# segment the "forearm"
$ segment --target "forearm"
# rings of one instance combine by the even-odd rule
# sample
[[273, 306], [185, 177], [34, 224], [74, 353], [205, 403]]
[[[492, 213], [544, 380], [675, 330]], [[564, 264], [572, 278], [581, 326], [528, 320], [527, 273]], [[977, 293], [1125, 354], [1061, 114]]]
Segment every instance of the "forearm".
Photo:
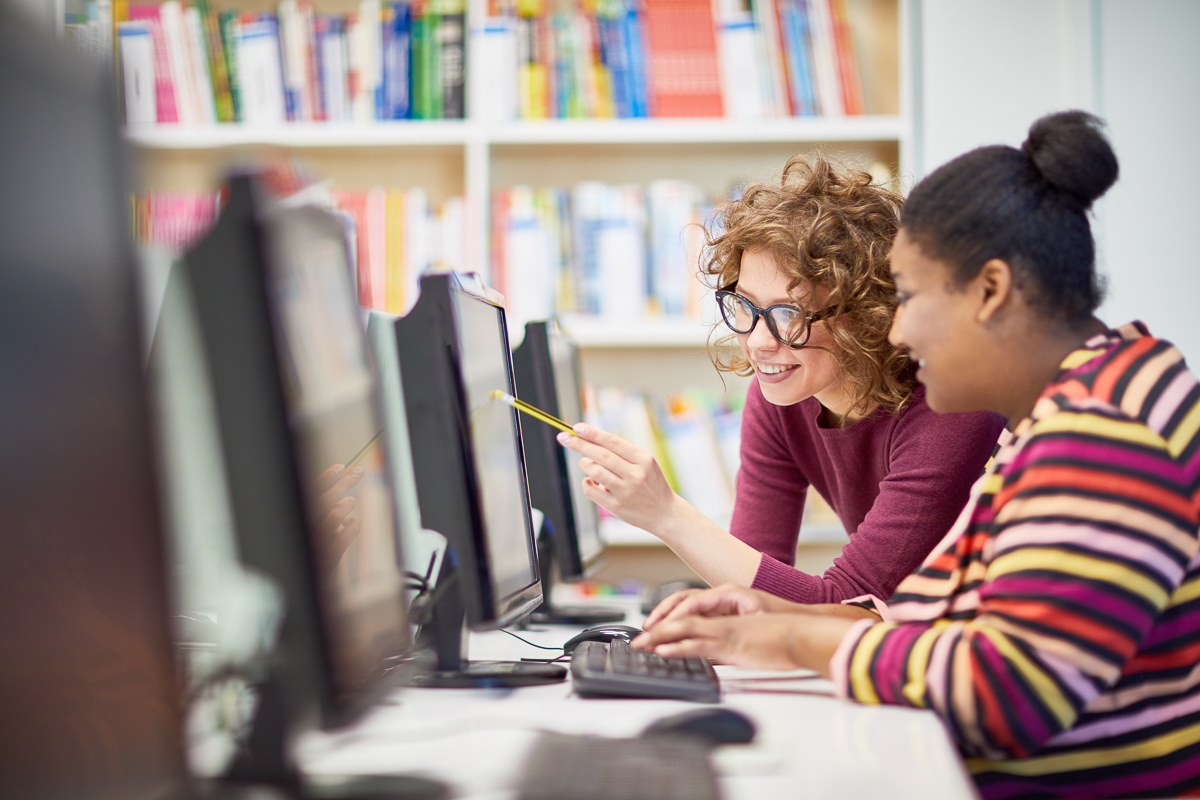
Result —
[[[830, 661], [837, 650], [845, 633], [861, 619], [876, 616], [862, 608], [838, 606], [821, 606], [819, 611], [805, 611], [796, 615], [796, 621], [790, 630], [786, 645], [790, 660], [800, 668], [812, 669], [828, 679], [831, 675]], [[838, 609], [852, 608], [861, 614], [845, 614]]]
[[703, 579], [713, 586], [730, 584], [749, 588], [753, 582], [762, 556], [757, 550], [733, 536], [681, 498], [676, 496], [669, 511], [649, 531], [660, 539]]

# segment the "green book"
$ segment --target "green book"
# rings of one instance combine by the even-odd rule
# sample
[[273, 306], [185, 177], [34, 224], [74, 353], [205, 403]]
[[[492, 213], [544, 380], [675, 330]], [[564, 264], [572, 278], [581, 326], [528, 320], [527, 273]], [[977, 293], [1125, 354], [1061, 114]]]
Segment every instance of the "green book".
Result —
[[233, 117], [233, 121], [242, 121], [237, 65], [236, 40], [236, 30], [238, 11], [224, 11], [218, 15], [220, 35], [226, 64], [226, 71]]
[[426, 19], [424, 15], [414, 16], [411, 22], [411, 36], [410, 40], [411, 56], [412, 118], [417, 119], [429, 119], [427, 74], [428, 70], [425, 55], [427, 45], [426, 24]]

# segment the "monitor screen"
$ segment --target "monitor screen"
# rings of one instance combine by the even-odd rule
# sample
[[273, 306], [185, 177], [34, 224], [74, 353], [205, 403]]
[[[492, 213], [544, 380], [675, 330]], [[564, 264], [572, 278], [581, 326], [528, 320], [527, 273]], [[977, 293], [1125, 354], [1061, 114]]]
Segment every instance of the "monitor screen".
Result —
[[[556, 416], [572, 424], [583, 419], [581, 386], [577, 368], [577, 355], [574, 347], [561, 333], [547, 329], [547, 335], [557, 408]], [[599, 531], [599, 516], [597, 506], [584, 495], [582, 486], [586, 476], [579, 464], [579, 458], [559, 449], [559, 455], [566, 463], [569, 490], [580, 560], [586, 565], [595, 559], [604, 546]]]
[[336, 220], [313, 208], [277, 211], [268, 229], [272, 252], [268, 284], [277, 336], [278, 357], [290, 427], [293, 433], [297, 474], [305, 496], [310, 541], [334, 680], [339, 694], [355, 693], [370, 686], [409, 643], [402, 596], [403, 577], [382, 436], [383, 426], [375, 405], [374, 388], [352, 289], [345, 239]]
[[535, 547], [532, 537], [519, 425], [515, 410], [494, 398], [494, 391], [515, 395], [503, 316], [498, 308], [459, 289], [453, 293], [460, 346], [459, 357], [469, 421], [471, 441], [486, 534], [485, 545], [494, 591], [500, 597], [512, 596], [538, 581]]

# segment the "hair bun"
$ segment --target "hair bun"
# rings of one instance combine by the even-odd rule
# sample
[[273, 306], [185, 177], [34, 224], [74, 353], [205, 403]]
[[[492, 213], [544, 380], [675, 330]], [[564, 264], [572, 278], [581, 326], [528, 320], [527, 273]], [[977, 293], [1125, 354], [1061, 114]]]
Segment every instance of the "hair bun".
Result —
[[1112, 186], [1118, 175], [1118, 162], [1109, 142], [1102, 131], [1103, 123], [1099, 118], [1082, 111], [1066, 111], [1042, 117], [1031, 126], [1028, 136], [1021, 149], [1048, 183], [1073, 197], [1086, 209]]

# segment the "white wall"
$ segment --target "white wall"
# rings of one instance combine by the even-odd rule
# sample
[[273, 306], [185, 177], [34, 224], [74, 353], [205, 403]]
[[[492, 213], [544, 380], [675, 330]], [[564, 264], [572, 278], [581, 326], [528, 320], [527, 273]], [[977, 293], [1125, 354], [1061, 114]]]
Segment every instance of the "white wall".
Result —
[[1102, 268], [1109, 277], [1109, 295], [1101, 313], [1109, 323], [1141, 318], [1156, 335], [1175, 341], [1195, 369], [1200, 367], [1200, 44], [1200, 3], [1193, 0], [1103, 0], [1100, 4], [1100, 114], [1106, 118], [1122, 172], [1118, 182], [1104, 200], [1101, 215]]
[[974, 147], [994, 143], [1021, 144], [1031, 122], [1042, 114], [1067, 108], [1083, 108], [1104, 116], [1121, 166], [1121, 180], [1097, 206], [1094, 226], [1099, 244], [1099, 267], [1109, 280], [1109, 297], [1099, 313], [1111, 325], [1142, 318], [1156, 334], [1173, 340], [1200, 366], [1200, 247], [1191, 246], [1189, 234], [1200, 227], [1200, 97], [1200, 2], [1185, 0], [924, 0], [921, 4], [921, 158], [925, 172]]

